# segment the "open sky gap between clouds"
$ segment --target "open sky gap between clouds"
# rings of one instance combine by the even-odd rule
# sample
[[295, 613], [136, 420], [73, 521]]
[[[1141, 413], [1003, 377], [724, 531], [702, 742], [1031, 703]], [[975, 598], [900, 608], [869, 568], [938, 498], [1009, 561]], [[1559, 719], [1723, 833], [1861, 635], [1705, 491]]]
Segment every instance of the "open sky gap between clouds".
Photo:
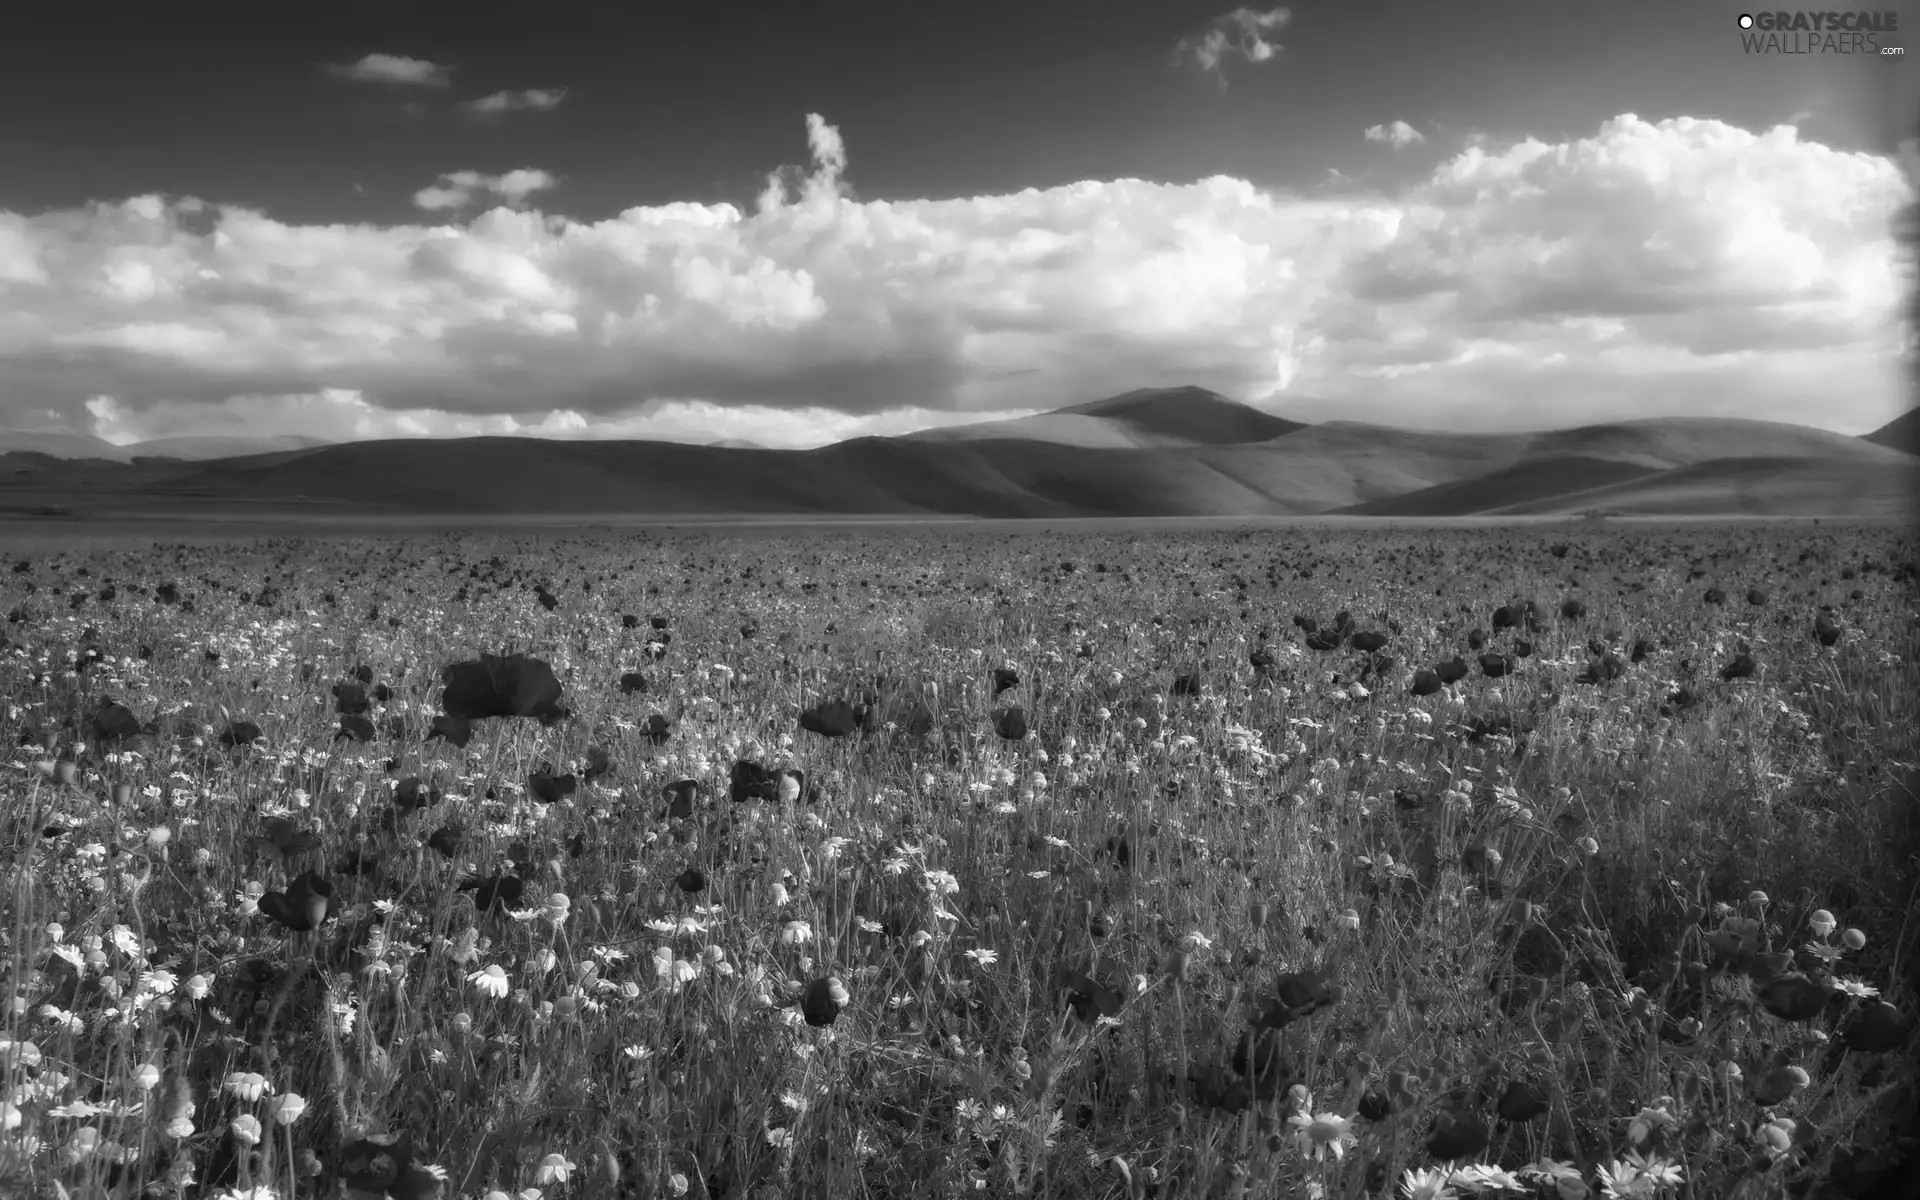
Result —
[[[805, 445], [1050, 408], [1144, 386], [1196, 383], [1304, 420], [1337, 416], [1432, 429], [1533, 428], [1654, 415], [1744, 415], [1863, 433], [1905, 408], [1898, 367], [1900, 274], [1889, 222], [1911, 191], [1893, 160], [1804, 141], [1791, 125], [1757, 133], [1709, 119], [1617, 117], [1579, 140], [1455, 146], [1416, 181], [1392, 193], [1287, 195], [1224, 176], [1177, 184], [1118, 178], [1006, 195], [863, 202], [847, 183], [848, 149], [836, 127], [809, 114], [810, 169], [776, 171], [752, 212], [727, 204], [667, 203], [587, 224], [537, 206], [564, 206], [565, 182], [533, 167], [496, 176], [450, 171], [415, 196], [429, 224], [291, 226], [245, 208], [151, 195], [34, 215], [0, 211], [0, 425], [81, 428], [118, 442], [199, 434], [308, 434], [332, 439], [515, 432]], [[1364, 131], [1386, 153], [1422, 153], [1420, 131], [1399, 121]]]

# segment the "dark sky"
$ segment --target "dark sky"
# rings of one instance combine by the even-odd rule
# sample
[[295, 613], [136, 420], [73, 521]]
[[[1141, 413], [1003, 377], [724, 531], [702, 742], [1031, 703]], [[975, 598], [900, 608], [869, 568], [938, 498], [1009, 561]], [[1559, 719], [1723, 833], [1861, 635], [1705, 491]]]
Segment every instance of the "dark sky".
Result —
[[[0, 39], [0, 213], [33, 221], [39, 273], [126, 229], [72, 232], [83, 205], [147, 196], [234, 205], [286, 226], [345, 225], [382, 230], [471, 221], [490, 203], [423, 211], [414, 196], [448, 173], [545, 172], [552, 185], [523, 203], [549, 216], [593, 224], [638, 206], [731, 204], [748, 214], [774, 168], [809, 169], [806, 115], [819, 112], [846, 145], [837, 187], [846, 202], [960, 201], [1126, 179], [1174, 185], [1227, 176], [1288, 197], [1406, 200], [1462, 155], [1526, 141], [1571, 145], [1629, 112], [1650, 124], [1686, 116], [1757, 134], [1784, 123], [1835, 152], [1892, 156], [1920, 104], [1915, 63], [1864, 56], [1746, 54], [1728, 1], [1575, 4], [1566, 0], [1305, 2], [1262, 32], [1215, 0], [976, 0], [967, 4], [701, 4], [662, 2], [227, 4], [22, 6]], [[236, 372], [159, 385], [180, 358], [157, 364], [151, 389], [132, 366], [68, 377], [48, 367], [48, 326], [109, 321], [38, 293], [0, 296], [43, 319], [33, 331], [0, 325], [0, 373], [13, 355], [50, 410], [76, 419], [80, 393], [100, 387], [124, 410], [211, 399], [227, 384], [280, 394], [351, 391], [375, 409], [501, 414], [501, 400], [380, 384], [378, 370]], [[1075, 401], [1113, 380], [1043, 371], [1060, 395], [959, 396], [954, 379], [978, 373], [948, 361], [940, 368], [893, 363], [876, 380], [919, 380], [925, 393], [894, 397], [903, 409], [1013, 411]], [[770, 399], [767, 386], [703, 389], [698, 367], [672, 372], [672, 394], [637, 384], [627, 406], [679, 401], [872, 411], [878, 403], [837, 403], [829, 392]], [[443, 67], [440, 85], [353, 81], [335, 69], [375, 53]], [[595, 420], [620, 410], [603, 379], [586, 399], [554, 402]], [[1191, 53], [1211, 28], [1241, 40], [1208, 70]], [[969, 317], [922, 315], [952, 360]], [[476, 101], [540, 91], [554, 104], [481, 115]], [[1236, 367], [1204, 381], [1254, 400], [1269, 392]], [[1453, 359], [1492, 335], [1483, 316], [1446, 339]], [[174, 216], [168, 236], [205, 236], [215, 214]], [[844, 363], [809, 348], [801, 356], [841, 387]], [[1414, 145], [1362, 133], [1397, 121], [1422, 135]], [[1408, 313], [1406, 338], [1432, 337], [1437, 313]], [[1596, 412], [1629, 388], [1623, 381], [1585, 401]], [[1269, 59], [1245, 54], [1251, 32], [1275, 48]], [[1605, 279], [1568, 278], [1558, 288], [1606, 290]], [[1685, 242], [1651, 229], [1637, 244]], [[1862, 407], [1856, 421], [1883, 414], [1890, 400]], [[1920, 9], [1901, 5], [1902, 25], [1920, 24]], [[45, 248], [55, 218], [65, 251]], [[1298, 351], [1310, 324], [1288, 324]], [[546, 413], [535, 396], [518, 413]]]

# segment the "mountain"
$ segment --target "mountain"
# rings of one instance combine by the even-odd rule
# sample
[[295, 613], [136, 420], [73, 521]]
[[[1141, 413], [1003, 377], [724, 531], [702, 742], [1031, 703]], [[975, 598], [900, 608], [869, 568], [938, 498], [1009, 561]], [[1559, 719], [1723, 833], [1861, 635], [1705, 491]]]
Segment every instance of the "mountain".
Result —
[[331, 444], [321, 439], [295, 435], [272, 437], [244, 437], [226, 436], [162, 438], [120, 446], [89, 434], [60, 431], [22, 431], [0, 430], [0, 454], [17, 452], [36, 453], [63, 460], [92, 459], [126, 463], [139, 458], [167, 458], [187, 460], [203, 460], [308, 448]]
[[905, 435], [905, 439], [934, 442], [1028, 440], [1092, 449], [1133, 449], [1241, 444], [1266, 441], [1307, 428], [1198, 387], [1139, 389], [1126, 394], [1025, 417], [924, 430]]
[[1920, 457], [1872, 441], [1794, 425], [1734, 419], [1660, 419], [1611, 422], [1560, 430], [1468, 434], [1411, 430], [1346, 421], [1300, 426], [1196, 388], [1136, 392], [1034, 418], [894, 438], [865, 437], [805, 451], [640, 441], [601, 441], [500, 437], [309, 445], [226, 458], [58, 459], [41, 450], [0, 453], [0, 509], [31, 514], [332, 514], [967, 515], [995, 518], [1358, 515], [1419, 517], [1577, 514], [1597, 510], [1641, 514], [1902, 515], [1920, 489]]
[[1917, 407], [1868, 434], [1862, 435], [1864, 440], [1911, 454], [1920, 454], [1920, 407]]

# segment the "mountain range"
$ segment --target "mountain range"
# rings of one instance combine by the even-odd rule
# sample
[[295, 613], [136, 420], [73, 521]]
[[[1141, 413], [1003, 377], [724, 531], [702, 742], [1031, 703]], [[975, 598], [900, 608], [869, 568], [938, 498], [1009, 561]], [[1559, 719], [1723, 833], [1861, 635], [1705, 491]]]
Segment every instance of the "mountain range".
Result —
[[1576, 514], [1902, 517], [1920, 495], [1919, 419], [1913, 411], [1863, 438], [1784, 423], [1725, 418], [1655, 418], [1545, 431], [1462, 433], [1419, 431], [1347, 421], [1302, 425], [1199, 388], [1147, 389], [1023, 418], [845, 441], [811, 450], [772, 450], [734, 441], [709, 445], [500, 437], [319, 443], [309, 440], [183, 439], [121, 447], [74, 434], [0, 434], [0, 511], [41, 515], [336, 514], [874, 515], [1009, 518], [1271, 516], [1485, 517]]

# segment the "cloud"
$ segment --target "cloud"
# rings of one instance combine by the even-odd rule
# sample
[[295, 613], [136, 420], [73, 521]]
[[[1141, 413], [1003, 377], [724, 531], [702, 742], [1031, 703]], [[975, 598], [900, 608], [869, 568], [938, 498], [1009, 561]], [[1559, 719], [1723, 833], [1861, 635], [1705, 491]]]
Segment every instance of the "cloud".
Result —
[[533, 192], [552, 189], [557, 181], [547, 172], [531, 168], [521, 168], [499, 175], [485, 175], [468, 169], [441, 175], [438, 183], [417, 191], [412, 198], [416, 206], [428, 212], [465, 208], [483, 195], [492, 194], [512, 205], [522, 204]]
[[497, 116], [511, 112], [528, 111], [550, 111], [560, 107], [568, 93], [564, 88], [503, 90], [461, 104], [461, 109], [478, 116]]
[[1225, 84], [1223, 65], [1229, 57], [1238, 57], [1252, 64], [1263, 63], [1276, 56], [1281, 48], [1267, 39], [1267, 35], [1277, 31], [1291, 20], [1291, 11], [1283, 7], [1263, 11], [1242, 6], [1215, 18], [1199, 31], [1181, 39], [1175, 47], [1174, 62], [1189, 61]]
[[425, 60], [376, 52], [368, 54], [356, 62], [332, 66], [330, 70], [341, 78], [358, 83], [438, 87], [451, 86], [453, 68]]
[[541, 172], [453, 173], [436, 186], [459, 195], [458, 214], [419, 224], [290, 224], [250, 209], [149, 196], [31, 215], [0, 212], [0, 425], [49, 410], [117, 436], [233, 428], [337, 437], [536, 428], [579, 436], [674, 428], [783, 445], [1059, 406], [1144, 386], [1193, 383], [1295, 414], [1449, 428], [1539, 427], [1662, 414], [1735, 414], [1866, 431], [1905, 409], [1896, 363], [1901, 286], [1888, 222], [1913, 193], [1893, 160], [1805, 141], [1788, 125], [1756, 133], [1715, 120], [1622, 116], [1569, 141], [1481, 142], [1388, 191], [1274, 192], [1228, 176], [1175, 185], [1121, 179], [944, 200], [858, 201], [847, 191], [848, 147], [826, 120], [809, 119], [810, 168], [780, 172], [757, 208], [686, 202], [634, 208], [591, 223], [530, 207], [551, 180]]
[[1376, 124], [1365, 130], [1365, 140], [1391, 145], [1396, 150], [1424, 142], [1426, 137], [1404, 120], [1396, 120], [1386, 125]]

